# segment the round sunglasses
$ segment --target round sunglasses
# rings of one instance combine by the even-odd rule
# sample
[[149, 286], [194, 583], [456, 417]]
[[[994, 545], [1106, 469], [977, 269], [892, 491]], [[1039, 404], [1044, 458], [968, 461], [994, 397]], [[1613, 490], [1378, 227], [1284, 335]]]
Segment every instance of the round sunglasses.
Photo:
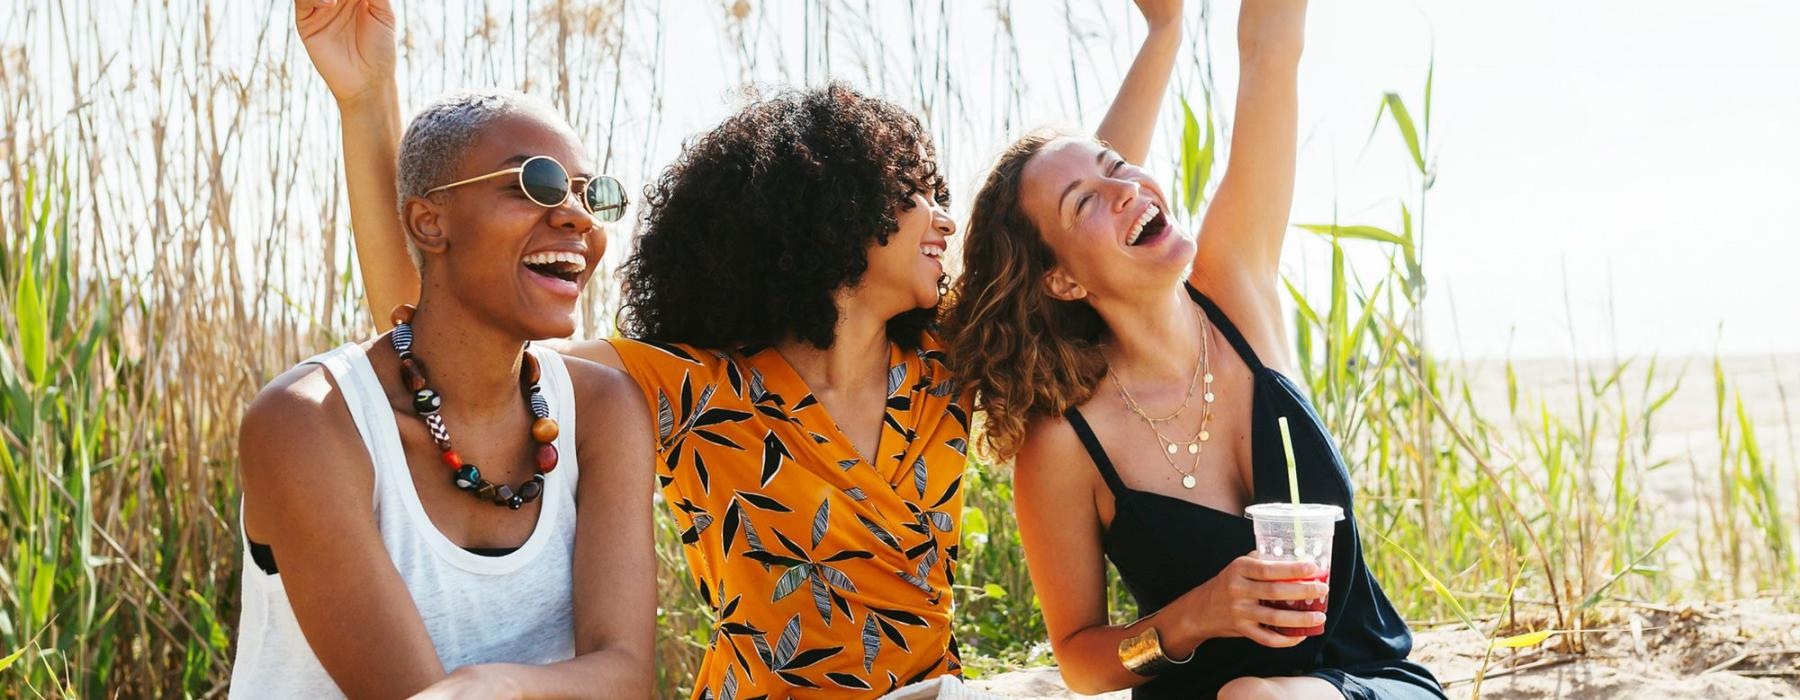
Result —
[[552, 208], [560, 206], [568, 200], [572, 193], [580, 195], [580, 204], [604, 223], [620, 220], [629, 202], [621, 182], [608, 175], [600, 175], [590, 178], [572, 178], [560, 162], [549, 156], [538, 155], [527, 158], [520, 166], [503, 169], [433, 188], [425, 192], [427, 196], [459, 186], [498, 177], [516, 174], [519, 187], [530, 200], [543, 207]]

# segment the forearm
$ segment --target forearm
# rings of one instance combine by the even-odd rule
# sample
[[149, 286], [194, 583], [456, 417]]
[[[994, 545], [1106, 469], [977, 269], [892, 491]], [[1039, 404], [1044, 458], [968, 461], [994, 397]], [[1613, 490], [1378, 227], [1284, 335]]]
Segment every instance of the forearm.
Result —
[[1237, 30], [1239, 61], [1243, 65], [1273, 61], [1297, 63], [1303, 50], [1305, 17], [1308, 0], [1248, 0], [1242, 7]]
[[1147, 155], [1163, 97], [1166, 92], [1173, 65], [1180, 45], [1181, 30], [1179, 18], [1152, 26], [1096, 133], [1096, 137], [1106, 142], [1126, 160], [1135, 164], [1142, 164]]
[[652, 696], [652, 661], [620, 650], [602, 650], [582, 655], [570, 660], [546, 665], [496, 664], [483, 667], [485, 671], [496, 674], [512, 692], [512, 697], [533, 699], [592, 698], [599, 692], [601, 697], [616, 698], [642, 698]]
[[377, 328], [385, 330], [389, 325], [389, 312], [395, 305], [416, 302], [419, 292], [419, 274], [411, 261], [398, 214], [396, 186], [397, 159], [402, 127], [396, 87], [390, 86], [339, 103], [342, 125], [345, 176], [349, 195], [352, 232], [359, 267], [366, 290], [368, 309]]
[[1272, 283], [1277, 272], [1280, 252], [1293, 199], [1297, 151], [1298, 75], [1304, 5], [1283, 0], [1263, 0], [1247, 5], [1240, 26], [1240, 78], [1228, 166], [1202, 224], [1201, 246], [1200, 257], [1232, 261], [1229, 267], [1256, 280]]
[[1262, 214], [1280, 216], [1285, 220], [1291, 200], [1297, 150], [1297, 62], [1277, 55], [1248, 58], [1242, 66], [1228, 169], [1216, 197], [1221, 205], [1230, 203], [1229, 188], [1242, 188], [1254, 194], [1246, 203]]
[[1093, 626], [1070, 635], [1055, 645], [1055, 655], [1065, 681], [1073, 691], [1083, 694], [1096, 694], [1140, 686], [1155, 676], [1139, 675], [1124, 666], [1119, 654], [1120, 642], [1145, 632], [1152, 627], [1156, 628], [1166, 657], [1176, 661], [1187, 659], [1203, 640], [1195, 633], [1153, 615], [1122, 626]]

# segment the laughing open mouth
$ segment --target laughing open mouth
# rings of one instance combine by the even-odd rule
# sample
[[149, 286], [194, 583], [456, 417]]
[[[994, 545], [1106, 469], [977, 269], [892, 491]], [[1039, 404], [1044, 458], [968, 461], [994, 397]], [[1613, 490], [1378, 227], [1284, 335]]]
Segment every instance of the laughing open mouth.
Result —
[[537, 274], [569, 282], [577, 282], [587, 266], [584, 256], [578, 253], [563, 251], [552, 251], [532, 254], [525, 257], [522, 262], [528, 269]]
[[1139, 218], [1126, 240], [1126, 246], [1132, 246], [1143, 245], [1160, 239], [1170, 228], [1166, 217], [1158, 206], [1152, 204]]

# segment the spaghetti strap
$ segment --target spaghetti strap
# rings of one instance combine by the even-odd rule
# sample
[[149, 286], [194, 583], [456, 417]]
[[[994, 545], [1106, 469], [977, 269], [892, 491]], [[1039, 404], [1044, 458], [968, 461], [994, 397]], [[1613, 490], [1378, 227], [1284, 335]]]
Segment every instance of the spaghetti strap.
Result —
[[1116, 471], [1095, 433], [1077, 408], [1071, 407], [1063, 414], [1073, 428], [1096, 467], [1103, 477], [1116, 499], [1123, 499], [1129, 491]]
[[1254, 371], [1260, 371], [1264, 367], [1259, 358], [1238, 329], [1219, 307], [1190, 283], [1184, 283], [1191, 298], [1202, 307], [1211, 322], [1221, 332], [1243, 360]]

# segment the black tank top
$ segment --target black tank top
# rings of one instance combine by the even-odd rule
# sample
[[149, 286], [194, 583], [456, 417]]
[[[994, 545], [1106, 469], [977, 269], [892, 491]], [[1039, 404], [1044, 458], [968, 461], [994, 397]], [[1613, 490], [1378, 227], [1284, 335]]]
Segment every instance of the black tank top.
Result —
[[[1303, 501], [1339, 505], [1348, 517], [1336, 525], [1325, 633], [1286, 649], [1267, 648], [1245, 638], [1219, 638], [1202, 643], [1190, 663], [1175, 666], [1133, 692], [1134, 700], [1212, 697], [1224, 683], [1241, 676], [1303, 675], [1322, 668], [1417, 677], [1436, 691], [1436, 684], [1427, 670], [1405, 660], [1412, 647], [1410, 632], [1364, 564], [1352, 507], [1351, 484], [1343, 459], [1307, 398], [1286, 376], [1264, 366], [1237, 329], [1215, 304], [1189, 285], [1188, 292], [1246, 364], [1253, 374], [1252, 461], [1254, 503], [1289, 500], [1285, 459], [1276, 418], [1288, 417]], [[1141, 616], [1150, 614], [1218, 574], [1232, 560], [1255, 550], [1250, 519], [1168, 496], [1132, 489], [1124, 484], [1088, 423], [1076, 408], [1065, 414], [1115, 497], [1115, 516], [1103, 536], [1103, 550], [1136, 602]]]

